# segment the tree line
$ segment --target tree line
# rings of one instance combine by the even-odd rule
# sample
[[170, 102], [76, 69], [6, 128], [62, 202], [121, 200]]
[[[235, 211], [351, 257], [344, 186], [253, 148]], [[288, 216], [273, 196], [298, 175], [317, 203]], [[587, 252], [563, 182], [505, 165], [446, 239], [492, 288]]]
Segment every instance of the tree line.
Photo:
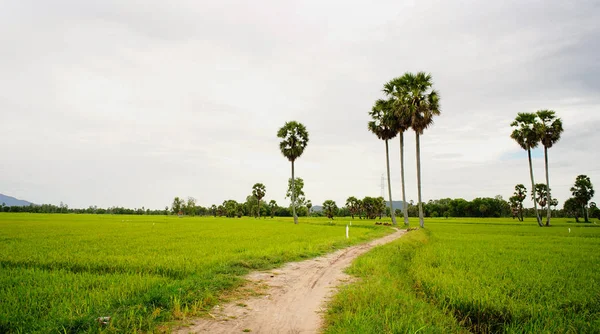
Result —
[[[551, 191], [549, 174], [548, 151], [560, 140], [563, 129], [562, 120], [556, 116], [556, 112], [552, 110], [539, 110], [534, 113], [519, 113], [510, 126], [514, 128], [510, 137], [516, 141], [522, 149], [527, 150], [531, 187], [531, 199], [534, 205], [534, 213], [539, 226], [550, 226], [553, 209], [559, 202], [551, 196]], [[563, 206], [563, 212], [579, 221], [579, 217], [583, 217], [585, 222], [589, 222], [590, 210], [593, 217], [596, 213], [597, 209], [595, 202], [590, 202], [594, 195], [594, 190], [590, 178], [585, 175], [579, 175], [570, 189], [572, 197], [566, 200]], [[545, 184], [536, 183], [532, 164], [531, 151], [541, 144], [544, 148]], [[523, 201], [526, 196], [526, 190], [524, 184], [520, 184], [515, 187], [515, 193], [510, 199], [511, 208], [514, 216], [522, 220]], [[538, 209], [538, 204], [542, 211], [546, 210], [546, 218], [545, 225]]]

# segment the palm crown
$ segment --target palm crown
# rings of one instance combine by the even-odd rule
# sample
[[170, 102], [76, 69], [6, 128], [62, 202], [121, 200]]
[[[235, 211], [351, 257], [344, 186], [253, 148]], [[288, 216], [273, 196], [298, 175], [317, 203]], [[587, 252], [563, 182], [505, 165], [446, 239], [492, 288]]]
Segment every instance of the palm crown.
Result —
[[538, 131], [539, 125], [536, 118], [536, 114], [532, 113], [518, 113], [517, 117], [511, 124], [512, 127], [518, 127], [511, 133], [511, 138], [515, 140], [522, 148], [526, 150], [534, 148], [538, 146], [540, 139]]
[[283, 155], [291, 161], [294, 161], [301, 156], [309, 141], [308, 133], [304, 125], [295, 121], [285, 122], [283, 127], [278, 131], [277, 136], [283, 139], [280, 143], [280, 149]]
[[439, 95], [437, 91], [431, 88], [433, 84], [431, 75], [424, 72], [419, 72], [416, 74], [406, 73], [401, 77], [393, 79], [384, 85], [384, 93], [389, 96], [393, 96], [393, 108], [398, 118], [397, 129], [401, 131], [408, 128], [409, 124], [418, 134], [423, 134], [423, 131], [433, 124], [433, 117], [440, 115]]
[[369, 114], [373, 120], [368, 123], [368, 127], [370, 131], [374, 133], [378, 138], [384, 140], [388, 140], [393, 138], [397, 135], [397, 131], [393, 128], [394, 120], [393, 114], [391, 111], [392, 103], [388, 100], [380, 100], [382, 99], [376, 101], [374, 107], [373, 105], [372, 110]]
[[538, 133], [540, 139], [543, 145], [548, 148], [552, 148], [553, 144], [560, 140], [561, 133], [563, 132], [562, 122], [560, 118], [556, 118], [554, 111], [550, 110], [540, 110], [536, 113], [541, 122], [542, 123], [538, 123], [536, 129]]

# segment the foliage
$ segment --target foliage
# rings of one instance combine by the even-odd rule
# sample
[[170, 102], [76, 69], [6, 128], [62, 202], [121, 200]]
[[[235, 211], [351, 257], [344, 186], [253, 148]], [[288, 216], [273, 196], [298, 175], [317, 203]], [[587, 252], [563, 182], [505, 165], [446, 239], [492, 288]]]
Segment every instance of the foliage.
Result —
[[555, 112], [551, 110], [540, 110], [535, 113], [540, 121], [536, 125], [535, 131], [536, 130], [543, 146], [547, 148], [551, 148], [554, 144], [560, 140], [561, 135], [563, 131], [562, 121], [560, 118], [556, 118]]
[[252, 193], [255, 198], [257, 199], [258, 205], [258, 209], [256, 210], [259, 218], [260, 218], [260, 207], [261, 209], [260, 203], [261, 199], [265, 196], [266, 192], [266, 189], [263, 183], [257, 183], [255, 184], [254, 184]]
[[[304, 179], [297, 177], [293, 180], [288, 178], [288, 187], [285, 198], [289, 198], [292, 199], [291, 205], [293, 206], [295, 204], [296, 207], [297, 208], [305, 204], [306, 199], [305, 198], [305, 194], [303, 190], [304, 184]], [[292, 186], [295, 191], [292, 195]], [[295, 203], [294, 202], [293, 199], [295, 199]]]
[[333, 219], [333, 217], [337, 214], [338, 208], [334, 200], [326, 200], [323, 204], [323, 211], [329, 219]]
[[282, 153], [289, 161], [293, 162], [302, 155], [309, 141], [308, 131], [303, 124], [295, 121], [285, 122], [283, 127], [278, 130], [277, 137], [283, 139], [280, 143], [280, 149]]
[[278, 207], [278, 206], [275, 200], [271, 200], [269, 203], [269, 207], [271, 216], [271, 218], [274, 218], [275, 212]]
[[352, 238], [345, 239], [345, 224], [327, 224], [325, 219], [308, 219], [304, 225], [290, 225], [291, 219], [258, 220], [245, 218], [233, 219], [206, 217], [143, 216], [19, 214], [2, 213], [0, 219], [0, 332], [7, 333], [99, 332], [97, 316], [111, 316], [111, 322], [106, 331], [115, 333], [156, 332], [157, 324], [207, 312], [217, 303], [222, 292], [240, 285], [243, 281], [242, 276], [253, 270], [262, 270], [279, 266], [286, 262], [308, 258], [384, 235], [388, 230], [368, 224], [353, 224]]
[[571, 191], [573, 196], [581, 208], [582, 210], [585, 222], [589, 222], [588, 215], [588, 202], [592, 199], [594, 195], [594, 191], [593, 186], [589, 177], [585, 175], [578, 175], [573, 187], [571, 187]]
[[182, 210], [184, 203], [184, 201], [178, 197], [175, 197], [172, 204], [172, 213], [174, 214], [178, 214], [183, 211]]
[[362, 202], [355, 197], [354, 196], [350, 196], [346, 201], [345, 205], [349, 212], [352, 218], [354, 220], [354, 216], [360, 214], [361, 210]]
[[564, 202], [563, 209], [564, 212], [567, 216], [575, 218], [576, 222], [579, 222], [579, 215], [581, 208], [580, 204], [576, 198], [570, 198]]

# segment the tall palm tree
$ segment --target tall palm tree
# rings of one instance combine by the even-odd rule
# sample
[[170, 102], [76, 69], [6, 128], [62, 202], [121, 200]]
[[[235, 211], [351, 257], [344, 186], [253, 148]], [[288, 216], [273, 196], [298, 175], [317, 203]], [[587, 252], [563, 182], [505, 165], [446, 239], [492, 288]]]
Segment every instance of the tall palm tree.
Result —
[[391, 102], [379, 99], [376, 102], [369, 114], [373, 120], [368, 123], [369, 130], [375, 134], [380, 139], [384, 140], [386, 149], [386, 160], [388, 184], [388, 188], [390, 207], [390, 212], [393, 224], [396, 225], [395, 213], [393, 208], [390, 176], [389, 153], [389, 146], [388, 141], [396, 136], [397, 132], [393, 127], [393, 113], [391, 110]]
[[[539, 123], [538, 132], [542, 143], [544, 147], [546, 183], [547, 191], [547, 203], [550, 203], [551, 199], [549, 180], [548, 157], [548, 149], [552, 147], [557, 142], [560, 140], [561, 133], [563, 132], [562, 122], [560, 118], [556, 118], [554, 110], [538, 110], [536, 113], [541, 122]], [[547, 213], [546, 226], [550, 226], [551, 214], [551, 206], [548, 204]]]
[[[306, 127], [300, 123], [295, 121], [285, 122], [283, 127], [279, 129], [277, 136], [283, 140], [280, 143], [280, 149], [283, 155], [291, 162], [292, 180], [292, 189], [295, 189], [294, 182], [294, 161], [301, 156], [308, 143], [309, 139], [308, 133]], [[292, 207], [294, 220], [294, 224], [298, 224], [298, 218], [296, 214], [296, 199], [293, 190], [292, 195]]]
[[253, 187], [252, 194], [257, 198], [258, 202], [258, 218], [260, 218], [260, 210], [261, 208], [260, 203], [261, 199], [265, 196], [266, 192], [266, 189], [263, 183], [255, 183]]
[[540, 141], [539, 134], [536, 130], [539, 126], [536, 118], [536, 114], [532, 113], [518, 113], [516, 119], [511, 123], [511, 127], [515, 127], [510, 137], [516, 141], [522, 148], [528, 152], [529, 168], [532, 187], [532, 199], [534, 203], [534, 208], [538, 224], [541, 228], [543, 225], [537, 208], [536, 197], [536, 193], [534, 177], [532, 165], [531, 153], [531, 149], [537, 147]]
[[383, 91], [392, 102], [392, 107], [396, 116], [395, 119], [394, 127], [399, 136], [400, 148], [400, 156], [402, 199], [403, 205], [402, 209], [405, 226], [409, 226], [406, 197], [404, 171], [404, 132], [410, 128], [410, 120], [407, 116], [407, 113], [402, 112], [405, 105], [404, 101], [407, 99], [406, 90], [403, 89], [403, 83], [401, 78], [395, 78], [384, 85]]
[[424, 72], [419, 72], [415, 74], [407, 72], [401, 77], [392, 80], [395, 84], [398, 98], [395, 102], [395, 110], [398, 117], [403, 122], [407, 122], [415, 132], [416, 138], [416, 149], [417, 171], [419, 222], [421, 227], [424, 227], [423, 210], [421, 184], [420, 137], [426, 129], [433, 125], [433, 118], [440, 115], [439, 95], [437, 91], [432, 88], [433, 84], [431, 75]]

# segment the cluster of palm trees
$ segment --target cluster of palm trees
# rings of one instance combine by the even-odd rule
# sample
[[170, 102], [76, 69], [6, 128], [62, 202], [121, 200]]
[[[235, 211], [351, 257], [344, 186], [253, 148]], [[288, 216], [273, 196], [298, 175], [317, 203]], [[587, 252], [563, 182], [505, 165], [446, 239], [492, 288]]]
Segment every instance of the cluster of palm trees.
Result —
[[368, 129], [380, 139], [385, 141], [389, 199], [391, 216], [393, 224], [397, 225], [392, 202], [392, 195], [390, 178], [389, 155], [389, 148], [388, 141], [398, 135], [400, 143], [400, 156], [402, 192], [404, 224], [409, 225], [407, 209], [404, 174], [404, 132], [410, 129], [414, 130], [416, 137], [416, 151], [419, 219], [420, 226], [424, 227], [422, 198], [421, 193], [420, 137], [433, 123], [434, 116], [440, 115], [440, 98], [438, 92], [432, 88], [433, 84], [431, 75], [424, 72], [419, 72], [415, 74], [407, 72], [403, 76], [395, 78], [385, 84], [383, 90], [386, 98], [377, 100], [369, 114], [372, 119], [368, 124]]
[[[558, 142], [563, 131], [562, 120], [556, 117], [556, 113], [551, 110], [540, 110], [535, 113], [518, 113], [517, 118], [510, 124], [514, 129], [510, 137], [516, 141], [521, 147], [528, 152], [529, 167], [532, 189], [532, 196], [537, 222], [540, 227], [544, 225], [537, 208], [536, 196], [536, 185], [534, 178], [531, 155], [531, 149], [536, 148], [541, 142], [544, 148], [546, 182], [545, 203], [551, 203], [551, 199], [548, 166], [548, 149]], [[547, 216], [545, 226], [550, 226], [551, 212], [551, 205], [547, 205]]]

